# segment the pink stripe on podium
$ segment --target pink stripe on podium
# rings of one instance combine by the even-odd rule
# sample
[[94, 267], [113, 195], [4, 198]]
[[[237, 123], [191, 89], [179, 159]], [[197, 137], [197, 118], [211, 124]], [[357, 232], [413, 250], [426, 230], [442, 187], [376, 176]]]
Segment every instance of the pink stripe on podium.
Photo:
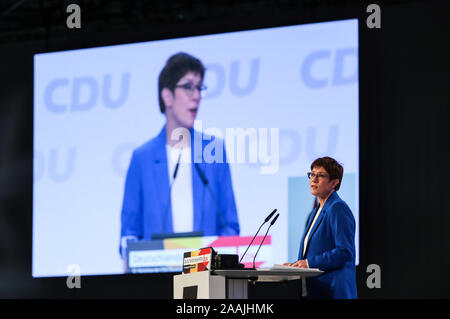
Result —
[[[214, 241], [209, 245], [212, 247], [222, 247], [243, 246], [248, 246], [250, 243], [253, 237], [251, 236], [223, 236]], [[256, 245], [260, 245], [264, 237], [265, 236], [257, 236], [254, 241], [253, 240], [252, 246]], [[265, 238], [263, 245], [270, 245], [271, 243], [271, 237], [270, 235]]]
[[[245, 262], [244, 265], [245, 268], [252, 268], [253, 266], [253, 262]], [[263, 264], [266, 262], [255, 262], [255, 268], [258, 268]]]

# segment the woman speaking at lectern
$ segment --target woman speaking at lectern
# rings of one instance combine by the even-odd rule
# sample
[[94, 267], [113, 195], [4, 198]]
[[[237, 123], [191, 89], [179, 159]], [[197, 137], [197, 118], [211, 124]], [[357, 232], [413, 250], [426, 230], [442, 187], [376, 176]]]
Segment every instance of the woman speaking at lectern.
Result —
[[329, 157], [315, 159], [311, 166], [311, 172], [308, 172], [311, 193], [318, 199], [319, 205], [312, 210], [308, 217], [305, 230], [301, 240], [298, 261], [291, 263], [285, 263], [285, 265], [303, 268], [318, 268], [325, 273], [317, 277], [302, 280], [303, 295], [309, 298], [332, 298], [345, 299], [357, 298], [355, 260], [355, 219], [349, 207], [337, 194], [341, 184], [343, 175], [343, 167], [334, 159]]

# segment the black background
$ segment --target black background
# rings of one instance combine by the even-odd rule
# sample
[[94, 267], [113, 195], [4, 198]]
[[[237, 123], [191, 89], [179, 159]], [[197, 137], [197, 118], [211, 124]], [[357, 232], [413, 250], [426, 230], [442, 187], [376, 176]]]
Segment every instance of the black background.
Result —
[[[450, 298], [448, 269], [450, 265], [450, 211], [444, 203], [449, 189], [448, 159], [449, 139], [448, 129], [449, 85], [449, 1], [377, 1], [381, 8], [381, 29], [368, 29], [366, 23], [368, 2], [352, 1], [218, 1], [214, 2], [138, 1], [145, 4], [139, 16], [133, 14], [133, 0], [117, 9], [117, 14], [108, 13], [111, 8], [104, 1], [104, 11], [91, 5], [96, 1], [37, 1], [40, 17], [34, 26], [20, 20], [20, 7], [12, 14], [0, 14], [0, 70], [1, 74], [0, 117], [0, 298], [172, 298], [172, 274], [86, 276], [81, 278], [82, 289], [67, 289], [66, 278], [31, 278], [32, 229], [33, 79], [33, 54], [44, 52], [216, 33], [353, 18], [359, 18], [360, 150], [360, 264], [357, 269], [358, 298]], [[268, 284], [250, 287], [249, 296], [253, 298], [298, 298], [298, 283], [293, 282], [282, 286]], [[70, 30], [65, 27], [65, 7], [71, 2], [80, 4], [82, 12], [82, 28]], [[366, 287], [367, 267], [370, 263], [381, 266], [381, 289], [370, 289]], [[1, 8], [5, 13], [13, 2], [9, 1]]]

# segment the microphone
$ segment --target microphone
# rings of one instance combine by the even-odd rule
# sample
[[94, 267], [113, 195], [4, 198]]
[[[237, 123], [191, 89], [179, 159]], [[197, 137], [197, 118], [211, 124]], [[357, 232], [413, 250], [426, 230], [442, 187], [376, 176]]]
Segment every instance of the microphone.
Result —
[[198, 163], [194, 163], [194, 165], [202, 181], [202, 182], [205, 186], [208, 185], [208, 181], [206, 177], [203, 172], [198, 165]]
[[278, 209], [274, 209], [266, 218], [259, 228], [255, 235], [253, 237], [250, 243], [246, 249], [239, 262], [240, 263], [250, 247], [256, 237], [263, 225], [269, 221], [275, 213], [277, 210]]
[[280, 214], [277, 214], [270, 224], [258, 249], [255, 255], [254, 254], [253, 263], [253, 268], [256, 269], [255, 266], [255, 260], [258, 253], [268, 233], [270, 228], [274, 225]]
[[278, 209], [274, 209], [266, 218], [264, 223], [268, 222], [270, 220], [277, 210]]
[[177, 176], [178, 171], [180, 163], [182, 153], [180, 152], [174, 171], [173, 176], [172, 182], [170, 184], [169, 188], [169, 192], [166, 204], [166, 208], [164, 214], [164, 228], [163, 233], [165, 229], [167, 224], [167, 218], [168, 212], [171, 202], [171, 190], [174, 182]]
[[221, 225], [222, 228], [225, 228], [226, 225], [223, 218], [223, 214], [218, 204], [217, 199], [214, 194], [210, 186], [209, 185], [208, 180], [205, 175], [204, 173], [199, 166], [198, 163], [194, 163], [194, 165], [202, 181], [202, 182], [207, 189], [211, 196], [216, 207], [216, 209], [219, 215], [219, 218]]
[[173, 179], [171, 185], [170, 185], [171, 187], [177, 175], [178, 170], [180, 162], [181, 157], [181, 153], [180, 153], [175, 167], [173, 175]]

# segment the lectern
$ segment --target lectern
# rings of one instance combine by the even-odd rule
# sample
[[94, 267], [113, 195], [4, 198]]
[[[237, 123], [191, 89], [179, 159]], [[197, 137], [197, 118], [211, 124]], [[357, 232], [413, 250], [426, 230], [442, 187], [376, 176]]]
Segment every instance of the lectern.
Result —
[[269, 269], [248, 269], [212, 270], [190, 273], [185, 273], [173, 276], [174, 299], [248, 299], [248, 282], [281, 282], [298, 279], [317, 276], [324, 272], [318, 269], [303, 269], [292, 267], [277, 266]]

